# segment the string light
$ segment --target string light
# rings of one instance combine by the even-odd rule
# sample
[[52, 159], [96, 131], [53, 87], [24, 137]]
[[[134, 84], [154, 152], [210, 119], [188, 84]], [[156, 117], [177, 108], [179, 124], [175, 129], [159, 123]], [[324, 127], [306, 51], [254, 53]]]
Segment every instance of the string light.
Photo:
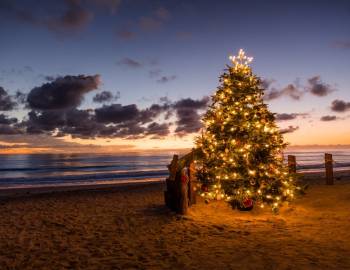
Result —
[[247, 56], [241, 48], [236, 56], [230, 56], [233, 65], [221, 77], [221, 84], [213, 97], [213, 102], [203, 119], [204, 126], [202, 135], [197, 139], [196, 147], [204, 154], [197, 164], [202, 167], [197, 177], [205, 184], [205, 189], [198, 188], [202, 197], [213, 200], [237, 201], [241, 203], [247, 199], [251, 199], [262, 208], [268, 204], [275, 211], [283, 202], [293, 198], [295, 186], [293, 177], [288, 173], [288, 169], [283, 163], [283, 159], [279, 156], [285, 145], [274, 121], [273, 113], [269, 112], [263, 100], [263, 90], [257, 77], [253, 75], [249, 64], [252, 62], [253, 58]]

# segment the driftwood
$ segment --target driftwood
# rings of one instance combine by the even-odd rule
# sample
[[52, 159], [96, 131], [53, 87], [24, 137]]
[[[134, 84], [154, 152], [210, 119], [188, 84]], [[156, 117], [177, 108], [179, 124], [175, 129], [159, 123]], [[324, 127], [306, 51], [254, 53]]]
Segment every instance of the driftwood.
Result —
[[177, 213], [185, 215], [189, 206], [196, 203], [196, 198], [195, 187], [196, 183], [195, 170], [194, 161], [193, 163], [194, 156], [193, 152], [191, 152], [179, 159], [177, 155], [173, 155], [173, 159], [168, 166], [169, 176], [166, 180], [167, 189], [164, 193], [165, 203], [169, 209], [177, 212]]

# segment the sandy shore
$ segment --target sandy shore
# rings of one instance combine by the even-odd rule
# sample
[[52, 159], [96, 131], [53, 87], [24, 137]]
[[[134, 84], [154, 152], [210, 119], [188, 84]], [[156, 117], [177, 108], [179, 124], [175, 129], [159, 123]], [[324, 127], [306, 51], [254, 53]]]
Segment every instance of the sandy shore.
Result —
[[0, 269], [343, 269], [350, 269], [350, 181], [337, 181], [335, 186], [315, 185], [310, 186], [307, 195], [299, 199], [289, 207], [283, 209], [279, 215], [273, 215], [270, 211], [257, 209], [251, 212], [245, 213], [232, 210], [224, 203], [198, 204], [191, 208], [189, 217], [183, 218], [172, 213], [165, 208], [163, 202], [163, 183], [156, 184], [125, 186], [95, 190], [86, 190], [64, 191], [52, 194], [37, 194], [0, 199]]

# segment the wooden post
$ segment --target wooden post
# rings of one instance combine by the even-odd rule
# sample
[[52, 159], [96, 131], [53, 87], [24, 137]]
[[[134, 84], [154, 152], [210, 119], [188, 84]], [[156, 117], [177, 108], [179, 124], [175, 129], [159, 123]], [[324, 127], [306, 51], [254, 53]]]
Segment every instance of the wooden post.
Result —
[[196, 172], [195, 165], [194, 161], [192, 161], [189, 166], [189, 191], [190, 205], [195, 204], [196, 204], [196, 187], [197, 183]]
[[164, 191], [165, 205], [166, 203], [167, 207], [173, 210], [177, 210], [178, 206], [178, 196], [179, 192], [178, 191], [178, 187], [176, 182], [176, 178], [178, 167], [178, 155], [174, 155], [170, 165], [168, 165], [169, 175], [169, 176], [166, 180], [166, 191]]
[[326, 184], [328, 185], [332, 185], [334, 184], [333, 171], [333, 163], [332, 154], [326, 153], [325, 154], [325, 161], [326, 179]]
[[189, 168], [185, 167], [181, 170], [180, 177], [180, 187], [179, 206], [178, 213], [182, 215], [186, 215], [188, 211], [188, 204], [189, 200], [188, 195], [188, 184], [189, 180], [188, 173], [188, 169]]
[[176, 173], [178, 168], [178, 159], [179, 161], [178, 155], [174, 155], [170, 165], [168, 165], [169, 175], [169, 180], [170, 180], [174, 181], [176, 177]]
[[289, 173], [296, 173], [296, 157], [293, 155], [288, 155], [288, 163]]

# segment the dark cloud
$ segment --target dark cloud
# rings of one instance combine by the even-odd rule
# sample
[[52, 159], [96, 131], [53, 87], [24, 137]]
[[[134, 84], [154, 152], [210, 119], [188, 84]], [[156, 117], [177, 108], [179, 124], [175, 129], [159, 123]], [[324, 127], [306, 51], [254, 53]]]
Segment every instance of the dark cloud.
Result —
[[287, 126], [289, 127], [280, 130], [280, 132], [281, 134], [292, 133], [299, 129], [299, 126]]
[[44, 110], [66, 109], [73, 108], [79, 106], [83, 99], [83, 95], [93, 90], [97, 89], [100, 83], [100, 76], [96, 75], [92, 76], [78, 75], [79, 76], [73, 76], [57, 77], [54, 81], [47, 83], [43, 84], [42, 86], [33, 88], [28, 95], [27, 100], [29, 107], [33, 109]]
[[132, 68], [139, 68], [143, 66], [143, 64], [133, 59], [126, 57], [124, 58], [123, 58], [117, 62], [118, 65], [125, 66]]
[[113, 104], [108, 106], [104, 106], [95, 110], [96, 118], [98, 122], [105, 123], [115, 123], [133, 122], [137, 124], [144, 124], [150, 122], [157, 117], [162, 113], [170, 109], [170, 106], [166, 104], [154, 104], [147, 108], [142, 110], [138, 109], [136, 105], [132, 104], [124, 106], [120, 104]]
[[308, 84], [309, 84], [306, 89], [312, 94], [316, 96], [320, 96], [321, 97], [326, 96], [331, 93], [335, 91], [335, 89], [328, 84], [323, 83], [320, 78], [320, 76], [315, 76], [309, 79], [308, 80]]
[[103, 107], [95, 109], [96, 118], [98, 122], [105, 123], [121, 123], [127, 121], [131, 121], [137, 119], [139, 115], [139, 111], [136, 105], [134, 104], [124, 106], [120, 104], [112, 104], [108, 106], [104, 105]]
[[27, 99], [27, 95], [24, 93], [20, 91], [16, 91], [15, 96], [14, 94], [14, 99], [20, 104], [25, 104]]
[[65, 0], [66, 5], [67, 5], [66, 9], [64, 13], [58, 17], [53, 19], [49, 19], [46, 23], [48, 28], [58, 32], [62, 32], [81, 29], [87, 25], [91, 21], [93, 17], [93, 13], [88, 10], [82, 6], [80, 1], [76, 0]]
[[11, 118], [6, 115], [2, 114], [0, 114], [0, 124], [9, 125], [14, 124], [18, 122], [17, 118]]
[[59, 1], [48, 4], [44, 2], [33, 5], [25, 5], [19, 1], [8, 1], [4, 0], [0, 8], [1, 9], [6, 12], [6, 15], [11, 16], [17, 20], [25, 23], [29, 23], [40, 27], [44, 27], [54, 32], [62, 34], [68, 32], [79, 30], [85, 27], [94, 17], [93, 13], [86, 8], [83, 4], [83, 1], [75, 0], [71, 0]]
[[28, 113], [28, 118], [27, 120], [23, 122], [25, 124], [27, 132], [31, 134], [33, 134], [50, 133], [54, 131], [58, 128], [63, 127], [65, 124], [65, 112], [61, 110], [51, 110], [39, 112], [33, 110]]
[[157, 81], [159, 83], [165, 83], [175, 80], [177, 78], [176, 75], [172, 75], [170, 76], [164, 76], [160, 77]]
[[159, 137], [163, 137], [169, 135], [170, 131], [169, 129], [169, 125], [168, 123], [164, 123], [160, 124], [156, 122], [150, 123], [147, 127], [146, 133], [149, 135], [156, 135]]
[[96, 122], [95, 117], [92, 110], [80, 110], [74, 109], [67, 112], [65, 116], [65, 125], [59, 130], [63, 134], [70, 134], [73, 138], [77, 137], [82, 138], [94, 138], [100, 135], [100, 133], [104, 131], [107, 127], [100, 123]]
[[335, 91], [335, 88], [328, 84], [322, 82], [320, 76], [313, 76], [307, 80], [307, 86], [301, 87], [298, 79], [296, 82], [289, 84], [285, 87], [281, 89], [276, 88], [271, 85], [276, 81], [272, 79], [266, 79], [261, 81], [262, 88], [266, 90], [265, 93], [264, 100], [269, 101], [277, 99], [283, 97], [288, 97], [294, 100], [300, 100], [306, 92], [316, 96], [322, 97], [326, 96]]
[[270, 86], [276, 81], [273, 79], [262, 79], [260, 83], [261, 83], [262, 88], [267, 90], [268, 88], [269, 90]]
[[8, 111], [13, 110], [16, 106], [17, 105], [16, 102], [13, 101], [11, 97], [5, 90], [5, 89], [0, 86], [0, 111]]
[[209, 97], [204, 97], [200, 100], [194, 100], [189, 98], [180, 100], [173, 104], [173, 108], [175, 109], [177, 118], [176, 125], [175, 133], [182, 136], [190, 133], [198, 132], [202, 126], [201, 121], [201, 117], [198, 111], [205, 109], [208, 105], [209, 101]]
[[288, 84], [288, 85], [280, 90], [276, 89], [277, 88], [272, 88], [265, 93], [264, 99], [267, 101], [273, 100], [284, 96], [292, 98], [294, 100], [300, 100], [303, 94], [303, 91], [298, 88], [295, 84]]
[[335, 112], [344, 112], [350, 109], [350, 102], [346, 102], [342, 100], [337, 100], [339, 99], [335, 100], [334, 100], [331, 105], [331, 110]]
[[101, 103], [108, 102], [114, 100], [116, 100], [120, 98], [120, 92], [116, 92], [118, 93], [114, 96], [110, 91], [102, 91], [101, 93], [97, 93], [93, 98], [93, 101], [97, 103]]
[[350, 49], [350, 41], [346, 41], [344, 40], [342, 41], [337, 41], [332, 44], [333, 46], [333, 47], [341, 49]]
[[276, 114], [276, 120], [278, 121], [282, 121], [293, 120], [297, 118], [298, 117], [302, 117], [304, 118], [308, 116], [308, 114], [306, 113], [281, 113], [279, 114], [280, 113]]
[[325, 115], [327, 116], [323, 116], [319, 119], [322, 121], [332, 121], [337, 120], [337, 117], [332, 115]]
[[4, 124], [0, 124], [0, 135], [11, 135], [22, 134], [22, 131], [18, 128], [11, 125]]

